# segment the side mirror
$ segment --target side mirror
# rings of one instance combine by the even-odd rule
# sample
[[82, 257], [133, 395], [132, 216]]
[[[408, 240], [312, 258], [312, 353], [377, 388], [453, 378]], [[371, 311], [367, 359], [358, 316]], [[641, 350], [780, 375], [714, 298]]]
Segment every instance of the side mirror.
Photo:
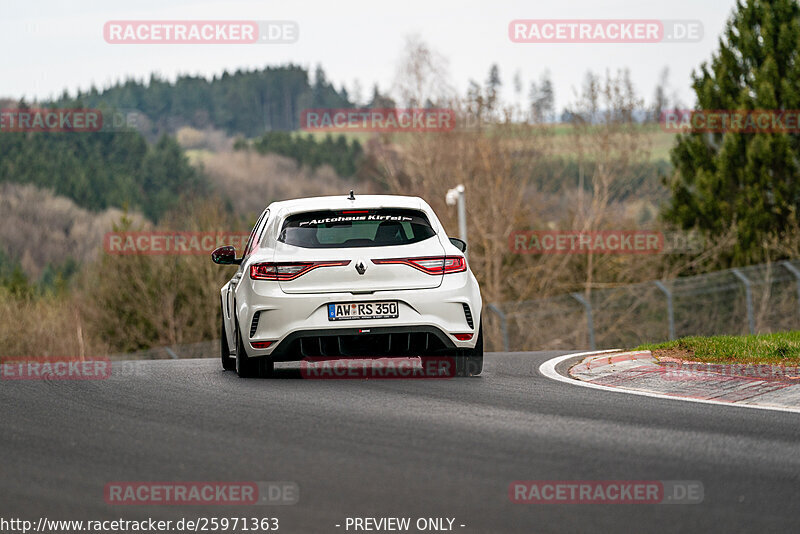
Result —
[[467, 244], [463, 240], [456, 238], [450, 237], [449, 239], [452, 244], [458, 248], [461, 252], [465, 252], [467, 248]]
[[211, 255], [214, 263], [222, 265], [241, 264], [242, 260], [236, 258], [235, 248], [232, 246], [223, 246], [214, 250]]

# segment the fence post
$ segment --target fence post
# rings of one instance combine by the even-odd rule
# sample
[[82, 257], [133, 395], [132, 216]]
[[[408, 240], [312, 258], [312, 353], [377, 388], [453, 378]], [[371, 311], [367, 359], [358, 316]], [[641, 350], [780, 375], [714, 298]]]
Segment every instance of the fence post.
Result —
[[781, 262], [781, 266], [782, 265], [792, 274], [796, 277], [797, 283], [798, 303], [800, 303], [800, 271], [792, 264], [787, 260]]
[[747, 277], [737, 268], [730, 269], [734, 275], [744, 284], [746, 296], [747, 311], [750, 334], [754, 334], [755, 330], [752, 298], [751, 283]]
[[588, 332], [590, 349], [595, 350], [596, 349], [595, 340], [592, 311], [591, 304], [581, 293], [571, 293], [571, 296], [584, 306], [586, 312]]
[[507, 322], [505, 313], [500, 310], [495, 304], [487, 304], [487, 309], [495, 313], [498, 317], [500, 319], [503, 342], [504, 352], [509, 352], [509, 342], [507, 326]]
[[657, 280], [653, 283], [665, 294], [667, 301], [668, 324], [669, 332], [669, 339], [673, 341], [676, 337], [675, 332], [674, 318], [673, 299], [671, 290], [662, 282]]

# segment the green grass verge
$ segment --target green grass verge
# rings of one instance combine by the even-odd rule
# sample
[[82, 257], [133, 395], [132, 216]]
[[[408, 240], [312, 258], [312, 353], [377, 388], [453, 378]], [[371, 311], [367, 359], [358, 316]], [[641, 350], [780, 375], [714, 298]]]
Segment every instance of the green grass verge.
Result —
[[738, 336], [689, 337], [663, 343], [641, 345], [633, 350], [650, 350], [656, 356], [670, 356], [710, 363], [800, 363], [800, 331]]

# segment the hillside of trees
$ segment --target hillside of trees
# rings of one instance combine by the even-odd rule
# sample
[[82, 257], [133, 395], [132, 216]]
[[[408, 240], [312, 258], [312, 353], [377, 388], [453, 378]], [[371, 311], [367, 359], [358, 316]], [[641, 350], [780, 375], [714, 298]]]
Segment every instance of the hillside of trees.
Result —
[[350, 143], [344, 135], [339, 135], [335, 138], [328, 133], [322, 141], [317, 141], [312, 134], [302, 135], [294, 135], [288, 132], [268, 132], [251, 143], [241, 140], [236, 143], [234, 148], [239, 150], [252, 148], [261, 154], [272, 153], [292, 158], [302, 165], [309, 166], [313, 171], [322, 165], [329, 164], [340, 177], [349, 177], [354, 175], [364, 154], [361, 144], [356, 138]]
[[152, 74], [148, 82], [130, 79], [102, 90], [94, 88], [74, 95], [64, 94], [56, 104], [60, 106], [82, 105], [89, 107], [106, 106], [122, 110], [136, 110], [146, 115], [152, 123], [153, 130], [158, 133], [173, 132], [184, 125], [202, 129], [210, 127], [226, 131], [230, 135], [258, 136], [267, 131], [290, 131], [299, 129], [300, 112], [307, 108], [349, 108], [355, 106], [350, 101], [346, 90], [337, 91], [327, 79], [321, 66], [315, 70], [313, 84], [309, 79], [309, 72], [301, 66], [291, 65], [268, 67], [258, 70], [238, 70], [232, 73], [225, 72], [210, 79], [197, 76], [180, 76], [173, 83]]
[[184, 192], [201, 193], [206, 189], [206, 181], [202, 174], [190, 165], [183, 151], [174, 138], [163, 136], [155, 144], [149, 144], [142, 135], [134, 131], [71, 134], [67, 133], [3, 133], [0, 137], [0, 181], [33, 185], [39, 188], [52, 190], [56, 195], [67, 197], [83, 208], [95, 211], [116, 207], [140, 211], [154, 221], [178, 203], [180, 197]]

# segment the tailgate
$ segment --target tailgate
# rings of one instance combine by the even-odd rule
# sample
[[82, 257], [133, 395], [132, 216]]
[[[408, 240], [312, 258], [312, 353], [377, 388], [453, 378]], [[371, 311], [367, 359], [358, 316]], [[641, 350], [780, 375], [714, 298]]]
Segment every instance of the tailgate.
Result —
[[[433, 237], [422, 242], [396, 247], [382, 247], [302, 250], [279, 242], [274, 261], [327, 261], [350, 260], [347, 266], [331, 266], [314, 269], [293, 280], [279, 282], [283, 292], [292, 294], [342, 292], [366, 292], [434, 288], [441, 286], [443, 274], [432, 275], [404, 264], [376, 264], [371, 260], [413, 257], [443, 256], [444, 250], [437, 238]], [[303, 257], [298, 259], [298, 249]]]

